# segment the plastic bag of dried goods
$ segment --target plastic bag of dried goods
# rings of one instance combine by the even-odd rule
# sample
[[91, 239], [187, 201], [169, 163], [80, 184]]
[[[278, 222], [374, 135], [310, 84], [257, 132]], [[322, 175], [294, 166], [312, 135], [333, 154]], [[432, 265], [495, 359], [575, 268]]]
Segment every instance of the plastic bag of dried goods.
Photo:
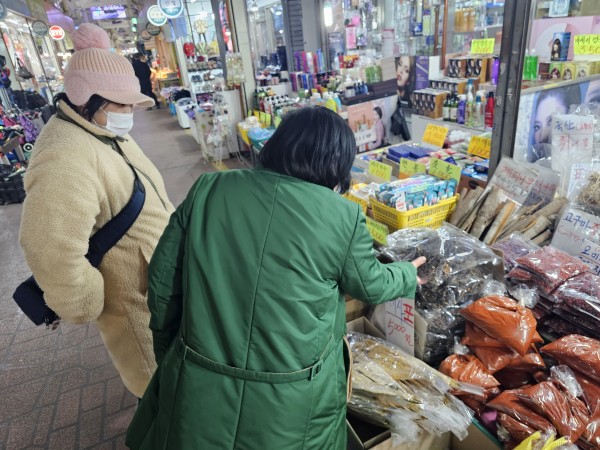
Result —
[[529, 372], [504, 368], [494, 373], [494, 377], [501, 383], [501, 389], [511, 390], [520, 389], [529, 385], [536, 383], [536, 375]]
[[581, 260], [551, 246], [547, 246], [529, 254], [518, 258], [516, 261], [520, 267], [526, 269], [540, 277], [544, 283], [540, 287], [547, 293], [551, 292], [569, 279], [582, 273], [589, 271], [589, 267]]
[[508, 442], [512, 440], [518, 442], [522, 442], [534, 433], [536, 431], [529, 426], [504, 413], [499, 413], [497, 418], [498, 434], [499, 439], [504, 442]]
[[562, 384], [552, 380], [548, 381], [520, 390], [516, 395], [523, 403], [523, 404], [549, 419], [557, 431], [559, 436], [567, 437], [572, 442], [576, 442], [584, 432], [590, 420], [590, 416], [584, 403], [580, 400], [572, 395]]
[[600, 384], [599, 384], [577, 371], [574, 371], [573, 373], [578, 382], [582, 389], [583, 393], [583, 397], [588, 407], [588, 410], [593, 414], [600, 413]]
[[516, 232], [494, 243], [491, 247], [502, 252], [505, 266], [507, 272], [511, 271], [516, 265], [516, 259], [537, 250], [541, 247], [532, 241], [532, 240], [525, 237], [521, 234]]
[[522, 423], [536, 430], [546, 432], [556, 432], [555, 428], [549, 420], [526, 406], [521, 402], [517, 394], [522, 390], [506, 390], [487, 404], [488, 407], [510, 416]]
[[[439, 371], [455, 380], [479, 386], [488, 391], [496, 389], [500, 384], [486, 369], [478, 358], [473, 355], [462, 355], [454, 354], [446, 358], [442, 363]], [[455, 391], [454, 395], [460, 395], [460, 391]], [[487, 399], [487, 394], [481, 399], [482, 400]]]
[[560, 301], [568, 305], [572, 308], [585, 314], [596, 320], [600, 320], [600, 277], [591, 273], [585, 273], [570, 279], [555, 291], [554, 296]]
[[543, 347], [540, 351], [551, 356], [559, 362], [579, 371], [600, 384], [600, 341], [595, 339], [579, 335], [567, 335]]
[[536, 331], [536, 321], [530, 309], [521, 306], [515, 301], [506, 297], [498, 296], [489, 296], [480, 299], [461, 310], [462, 316], [476, 325], [486, 333], [522, 355], [526, 354], [532, 344]]

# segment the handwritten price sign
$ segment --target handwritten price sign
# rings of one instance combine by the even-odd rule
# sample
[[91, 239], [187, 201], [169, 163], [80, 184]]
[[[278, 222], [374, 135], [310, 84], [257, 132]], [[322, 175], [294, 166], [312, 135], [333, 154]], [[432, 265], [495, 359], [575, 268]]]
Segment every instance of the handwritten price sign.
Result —
[[430, 163], [429, 173], [439, 178], [444, 179], [454, 179], [459, 183], [461, 176], [461, 168], [453, 164], [448, 163], [439, 159], [434, 158]]
[[587, 34], [585, 35], [579, 35], [575, 36], [574, 45], [574, 55], [593, 55], [600, 54], [600, 34]]
[[422, 164], [416, 162], [405, 158], [401, 158], [399, 165], [399, 173], [406, 175], [412, 175], [420, 173], [426, 173], [426, 165]]
[[486, 39], [476, 39], [472, 40], [471, 45], [471, 54], [494, 54], [495, 40], [494, 38], [488, 38]]
[[568, 253], [574, 256], [579, 256], [584, 241], [588, 240], [596, 243], [600, 242], [600, 219], [594, 215], [585, 212], [569, 206], [564, 212], [560, 221], [557, 225], [556, 231], [552, 241], [552, 246]]
[[389, 233], [389, 230], [387, 226], [373, 220], [367, 217], [366, 222], [367, 227], [373, 239], [378, 243], [382, 245], [387, 245], [387, 237]]
[[368, 173], [376, 177], [381, 178], [387, 181], [391, 181], [392, 171], [392, 167], [386, 164], [376, 161], [369, 161]]
[[412, 356], [414, 355], [415, 343], [415, 310], [414, 299], [402, 298], [385, 304], [385, 315], [386, 339], [391, 342], [397, 345], [403, 350]]
[[449, 129], [443, 126], [432, 124], [428, 124], [426, 128], [424, 133], [423, 142], [433, 145], [440, 148], [444, 145]]
[[470, 141], [468, 149], [468, 153], [485, 159], [489, 159], [491, 151], [491, 138], [489, 138], [478, 136], [473, 136]]

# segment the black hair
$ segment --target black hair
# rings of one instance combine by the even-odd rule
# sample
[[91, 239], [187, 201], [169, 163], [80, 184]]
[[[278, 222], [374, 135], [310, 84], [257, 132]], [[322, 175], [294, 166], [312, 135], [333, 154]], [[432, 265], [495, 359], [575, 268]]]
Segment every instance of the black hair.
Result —
[[324, 107], [305, 107], [286, 114], [280, 125], [261, 151], [258, 157], [260, 166], [267, 169], [333, 189], [337, 186], [342, 194], [349, 190], [351, 181], [351, 169], [356, 153], [356, 144], [353, 132], [343, 119], [336, 113]]
[[374, 107], [374, 111], [376, 111], [379, 116], [380, 119], [382, 119], [383, 114], [382, 110], [379, 106], [375, 106], [377, 107]]
[[70, 108], [77, 112], [83, 117], [87, 120], [91, 122], [94, 115], [109, 101], [104, 98], [96, 94], [92, 95], [88, 101], [83, 107], [79, 107], [73, 104], [68, 97], [66, 93], [61, 92], [54, 97], [53, 103], [54, 107], [58, 109], [58, 103], [61, 101], [65, 102]]

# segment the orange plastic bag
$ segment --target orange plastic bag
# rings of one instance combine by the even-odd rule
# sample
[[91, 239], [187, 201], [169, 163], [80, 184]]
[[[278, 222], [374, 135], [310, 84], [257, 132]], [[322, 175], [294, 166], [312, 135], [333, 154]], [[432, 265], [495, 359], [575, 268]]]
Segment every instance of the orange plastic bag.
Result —
[[[467, 322], [465, 326], [465, 333], [461, 343], [468, 346], [487, 347], [506, 347], [503, 343], [485, 333], [482, 329], [470, 322]], [[535, 343], [542, 343], [543, 339], [536, 330], [532, 342]]]
[[515, 301], [506, 297], [494, 295], [482, 298], [462, 309], [461, 314], [468, 320], [472, 322], [486, 333], [524, 356], [530, 348], [536, 333], [536, 321], [530, 309], [521, 306]]
[[504, 441], [511, 441], [521, 442], [526, 439], [533, 434], [536, 430], [525, 424], [504, 413], [499, 413], [497, 419], [498, 425], [502, 427], [509, 435], [511, 439], [507, 439], [499, 429], [498, 436]]
[[[439, 371], [448, 376], [458, 381], [469, 383], [478, 386], [483, 387], [486, 391], [496, 389], [500, 384], [487, 370], [479, 360], [473, 355], [462, 355], [454, 354], [446, 358], [440, 366]], [[462, 395], [456, 391], [455, 395]]]
[[600, 341], [587, 337], [579, 335], [567, 335], [543, 347], [540, 351], [553, 357], [561, 363], [579, 371], [600, 384]]
[[509, 390], [502, 393], [487, 404], [487, 406], [498, 411], [508, 415], [520, 422], [536, 430], [544, 432], [545, 431], [556, 433], [555, 429], [551, 422], [544, 417], [525, 406], [519, 399], [517, 395], [522, 390]]
[[595, 415], [596, 414], [600, 415], [600, 385], [593, 381], [576, 371], [573, 371], [576, 379], [582, 389], [584, 398], [591, 414]]

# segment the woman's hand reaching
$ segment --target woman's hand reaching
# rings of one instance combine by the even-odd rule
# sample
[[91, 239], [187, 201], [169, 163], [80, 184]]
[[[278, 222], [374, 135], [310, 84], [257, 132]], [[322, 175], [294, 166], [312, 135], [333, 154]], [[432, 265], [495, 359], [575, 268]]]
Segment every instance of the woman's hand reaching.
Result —
[[[426, 258], [424, 257], [420, 257], [411, 262], [417, 269], [424, 264], [425, 264], [426, 260]], [[428, 281], [421, 278], [417, 276], [417, 279], [418, 285], [422, 285], [426, 283]]]

